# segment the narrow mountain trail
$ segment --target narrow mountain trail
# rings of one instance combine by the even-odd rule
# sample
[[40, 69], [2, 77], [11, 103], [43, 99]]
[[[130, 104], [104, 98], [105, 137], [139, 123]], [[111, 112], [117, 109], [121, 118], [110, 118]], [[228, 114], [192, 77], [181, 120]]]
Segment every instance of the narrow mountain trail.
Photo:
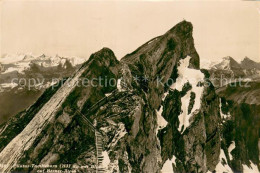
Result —
[[[77, 112], [81, 117], [85, 123], [89, 125], [94, 133], [95, 133], [95, 137], [96, 155], [96, 173], [101, 173], [106, 172], [106, 169], [104, 165], [105, 160], [104, 155], [104, 153], [103, 136], [101, 133], [96, 127], [95, 123], [93, 124], [87, 117], [89, 116], [86, 116], [104, 104], [108, 102], [114, 98], [119, 96], [124, 97], [128, 95], [126, 91], [121, 91], [117, 89], [114, 89], [109, 96], [106, 96], [101, 99], [88, 109], [86, 112], [88, 112], [86, 115], [82, 114], [78, 109]], [[120, 92], [117, 92], [118, 91]]]
[[85, 68], [81, 68], [73, 77], [68, 79], [64, 84], [53, 96], [42, 108], [34, 117], [30, 122], [19, 135], [18, 135], [4, 148], [0, 154], [0, 163], [4, 165], [4, 166], [0, 168], [0, 172], [10, 172], [12, 168], [22, 156], [23, 152], [29, 149], [35, 140], [37, 136], [41, 133], [44, 128], [53, 118], [60, 107], [67, 97], [75, 87], [79, 78], [82, 74], [85, 71], [86, 67]]
[[[87, 113], [88, 114], [83, 114], [78, 110], [77, 109], [77, 113], [82, 117], [83, 121], [91, 127], [92, 131], [94, 131], [95, 135], [96, 156], [96, 173], [101, 173], [106, 172], [106, 169], [104, 165], [105, 160], [104, 157], [104, 152], [103, 137], [101, 133], [91, 121], [87, 118], [89, 114], [99, 107], [113, 99], [113, 98], [121, 96], [121, 98], [126, 96], [128, 95], [126, 91], [121, 91], [117, 89], [114, 89], [109, 96], [106, 96], [101, 99], [92, 106], [86, 111]], [[118, 91], [120, 92], [117, 92]]]
[[105, 172], [105, 168], [104, 168], [102, 163], [103, 163], [104, 158], [103, 153], [103, 139], [102, 134], [97, 130], [99, 129], [96, 129], [95, 125], [91, 123], [91, 121], [87, 118], [86, 117], [86, 116], [79, 111], [77, 111], [81, 116], [83, 120], [87, 124], [91, 127], [92, 131], [94, 131], [95, 135], [95, 139], [96, 153], [96, 173], [100, 173]]
[[105, 167], [104, 169], [102, 162], [103, 164], [104, 157], [102, 153], [103, 153], [103, 141], [101, 133], [96, 130], [95, 131], [95, 140], [96, 148], [97, 158], [96, 173], [100, 173], [105, 172]]

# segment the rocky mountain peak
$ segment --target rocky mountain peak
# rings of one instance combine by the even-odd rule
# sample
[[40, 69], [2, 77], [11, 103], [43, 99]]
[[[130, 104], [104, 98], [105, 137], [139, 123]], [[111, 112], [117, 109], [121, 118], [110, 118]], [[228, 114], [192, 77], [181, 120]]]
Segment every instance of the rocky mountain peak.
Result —
[[237, 69], [241, 69], [240, 64], [233, 58], [229, 56], [225, 57], [223, 57], [223, 59], [220, 63], [216, 64], [213, 68], [224, 70], [230, 70]]
[[[152, 39], [118, 61], [112, 50], [106, 47], [91, 55], [88, 61], [83, 64], [81, 68], [66, 81], [66, 85], [61, 85], [46, 91], [39, 102], [20, 114], [15, 119], [0, 127], [0, 145], [0, 161], [7, 166], [0, 168], [1, 172], [19, 171], [24, 170], [13, 167], [17, 163], [21, 165], [37, 164], [47, 164], [52, 165], [65, 164], [89, 166], [97, 172], [194, 172], [232, 172], [231, 168], [240, 171], [243, 164], [248, 165], [238, 153], [243, 149], [243, 154], [255, 164], [259, 163], [255, 156], [258, 151], [255, 140], [248, 148], [244, 149], [246, 138], [236, 139], [233, 134], [240, 135], [246, 130], [240, 130], [236, 134], [232, 127], [229, 110], [222, 107], [228, 103], [217, 96], [213, 86], [203, 71], [199, 69], [200, 65], [200, 60], [195, 48], [192, 33], [193, 28], [190, 22], [182, 21], [163, 35]], [[81, 79], [95, 79], [105, 76], [107, 80], [116, 79], [116, 85], [105, 85], [105, 81], [98, 84], [96, 80], [90, 85], [78, 85]], [[219, 66], [236, 67], [237, 63], [232, 57], [226, 57]], [[28, 172], [36, 172], [36, 168], [25, 168]], [[82, 172], [88, 172], [85, 167], [80, 168]], [[15, 122], [24, 122], [17, 127]], [[243, 136], [250, 136], [251, 132]]]
[[[102, 48], [102, 49], [92, 54], [91, 55], [89, 59], [84, 63], [83, 64], [81, 68], [86, 68], [86, 69], [81, 77], [83, 77], [91, 80], [94, 78], [108, 79], [110, 78], [114, 80], [118, 78], [120, 63], [115, 56], [113, 51], [111, 49], [107, 48]], [[106, 85], [106, 87], [103, 87], [103, 90], [109, 91], [116, 88], [111, 87]], [[93, 87], [93, 89], [97, 89], [99, 87]], [[100, 93], [101, 95], [104, 93]]]
[[191, 58], [190, 63], [190, 67], [197, 69], [199, 69], [200, 60], [198, 55], [195, 49], [193, 40], [192, 33], [193, 28], [191, 23], [186, 21], [182, 21], [175, 26], [163, 35], [152, 39], [141, 46], [131, 53], [122, 58], [121, 62], [128, 64], [133, 68], [134, 68], [145, 75], [153, 76], [158, 75], [165, 75], [166, 72], [170, 76], [173, 69], [176, 64], [179, 60], [184, 58], [189, 55]]
[[236, 61], [230, 56], [225, 56], [227, 57], [223, 57], [222, 60], [225, 61]]
[[[167, 83], [169, 79], [173, 81], [177, 79], [177, 69], [179, 65], [179, 61], [186, 58], [188, 56], [190, 57], [189, 62], [189, 68], [199, 69], [200, 60], [196, 50], [194, 46], [194, 41], [192, 36], [192, 32], [193, 28], [191, 23], [186, 21], [182, 21], [168, 31], [162, 35], [152, 39], [141, 46], [131, 53], [122, 58], [121, 61], [122, 63], [127, 65], [133, 76], [141, 79], [144, 78], [149, 79], [145, 81], [139, 81], [138, 87], [140, 88], [148, 94], [148, 99], [152, 107], [157, 108], [161, 102], [160, 99], [165, 89], [165, 88], [169, 87]], [[158, 78], [162, 79], [161, 81], [163, 85], [158, 86], [157, 81]]]
[[35, 58], [31, 55], [28, 54], [24, 55], [23, 61], [25, 61]]
[[104, 64], [108, 67], [109, 66], [114, 66], [119, 63], [119, 62], [115, 56], [113, 51], [110, 49], [105, 47], [95, 53], [92, 54], [89, 59], [86, 63], [93, 61], [95, 61], [99, 63]]
[[230, 56], [226, 56], [228, 57], [223, 57], [223, 61], [228, 61], [229, 63], [233, 63], [238, 64], [238, 63], [235, 59]]
[[192, 35], [193, 33], [193, 27], [192, 23], [185, 20], [184, 20], [176, 25], [165, 34], [168, 35], [177, 35], [180, 39], [189, 41], [185, 43], [181, 46], [186, 47], [188, 48], [183, 50], [182, 50], [184, 55], [189, 55], [191, 58], [190, 63], [190, 67], [192, 68], [199, 69], [200, 67], [200, 61], [199, 56], [196, 51], [194, 47], [194, 43]]
[[260, 70], [260, 63], [258, 63], [254, 61], [247, 57], [245, 57], [241, 62], [241, 66], [246, 69], [255, 69], [253, 68]]
[[253, 61], [251, 59], [246, 56], [245, 57], [242, 61]]
[[58, 59], [62, 58], [64, 57], [62, 57], [57, 54], [56, 54], [54, 58]]
[[192, 23], [185, 20], [183, 20], [183, 21], [179, 23], [173, 27], [167, 32], [168, 34], [173, 33], [177, 33], [175, 32], [185, 34], [189, 33], [192, 34], [193, 28]]
[[41, 58], [39, 59], [44, 58], [47, 56], [44, 54], [41, 55], [37, 58]]

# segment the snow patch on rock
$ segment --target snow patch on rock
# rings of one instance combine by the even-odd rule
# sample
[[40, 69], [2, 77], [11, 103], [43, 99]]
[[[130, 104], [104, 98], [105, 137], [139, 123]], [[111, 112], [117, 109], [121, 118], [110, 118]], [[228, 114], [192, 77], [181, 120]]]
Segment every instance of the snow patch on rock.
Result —
[[122, 78], [120, 78], [119, 80], [118, 78], [117, 84], [117, 88], [119, 92], [121, 92], [125, 91], [123, 87], [124, 81], [123, 83]]
[[108, 97], [113, 93], [106, 93], [105, 96]]
[[125, 127], [126, 126], [122, 123], [119, 123], [119, 126], [115, 135], [112, 141], [109, 145], [109, 148], [115, 146], [119, 140], [123, 137], [124, 137], [125, 134], [127, 134]]
[[163, 102], [169, 93], [169, 91], [168, 91], [164, 93], [162, 99]]
[[202, 70], [202, 68], [205, 69], [210, 69], [216, 64], [220, 63], [221, 61], [220, 60], [216, 61], [207, 60], [205, 59], [201, 59], [201, 61], [200, 66]]
[[181, 130], [184, 125], [184, 129], [183, 131], [190, 125], [189, 120], [190, 116], [188, 114], [188, 109], [190, 98], [190, 93], [192, 92], [188, 91], [186, 95], [183, 97], [181, 99], [182, 107], [181, 105], [182, 112], [178, 117], [180, 123], [179, 124], [178, 131], [182, 131]]
[[107, 151], [103, 151], [102, 154], [103, 158], [102, 165], [103, 168], [107, 169], [109, 164], [110, 164], [110, 160], [108, 154], [108, 152]]
[[[204, 87], [199, 85], [199, 83], [204, 81], [204, 74], [199, 70], [189, 68], [189, 62], [191, 58], [191, 57], [188, 56], [184, 59], [180, 60], [180, 64], [178, 67], [178, 77], [175, 82], [170, 88], [174, 90], [175, 89], [179, 91], [181, 91], [183, 87], [187, 82], [192, 85], [192, 90], [188, 91], [186, 95], [182, 97], [181, 101], [182, 103], [182, 112], [179, 116], [179, 120], [180, 122], [178, 130], [181, 131], [183, 125], [184, 127], [183, 131], [190, 125], [189, 123], [189, 119], [200, 107], [201, 103], [201, 99], [203, 92]], [[190, 114], [188, 114], [188, 110], [190, 98], [190, 93], [192, 92], [196, 93], [195, 94], [195, 101], [192, 109]]]
[[221, 101], [221, 97], [219, 100], [220, 103], [219, 104], [220, 114], [222, 119], [225, 119], [231, 117], [230, 113], [228, 111], [228, 114], [225, 114], [223, 113], [221, 108], [222, 106]]
[[18, 63], [14, 63], [14, 67], [10, 67], [5, 70], [2, 74], [5, 74], [13, 72], [17, 72], [23, 74], [24, 74], [24, 72], [25, 70], [30, 68], [30, 62], [20, 62]]
[[256, 165], [250, 161], [250, 167], [246, 166], [248, 165], [242, 164], [243, 169], [243, 173], [259, 173], [259, 169], [258, 169], [257, 165]]
[[160, 130], [166, 127], [168, 123], [163, 117], [162, 114], [163, 110], [163, 106], [161, 106], [159, 110], [160, 111], [156, 111], [157, 116], [157, 120], [158, 126], [156, 132], [157, 135], [158, 131], [159, 130]]
[[173, 156], [171, 160], [169, 159], [167, 159], [162, 168], [161, 172], [164, 173], [174, 173], [173, 168], [173, 164], [176, 165], [176, 158], [173, 154]]
[[[224, 149], [221, 149], [219, 158], [219, 162], [216, 167], [215, 170], [217, 173], [219, 172], [220, 173], [225, 172], [230, 173], [228, 172], [232, 173], [233, 172], [232, 170], [227, 163], [228, 163], [227, 160], [227, 159], [223, 150]], [[225, 165], [223, 162], [224, 159]]]
[[228, 148], [228, 151], [230, 160], [234, 159], [233, 158], [231, 154], [231, 152], [234, 148], [235, 150], [235, 142], [233, 140], [232, 142]]
[[25, 54], [9, 54], [5, 56], [1, 58], [0, 57], [0, 62], [3, 64], [7, 64], [12, 63], [23, 60], [25, 56]]

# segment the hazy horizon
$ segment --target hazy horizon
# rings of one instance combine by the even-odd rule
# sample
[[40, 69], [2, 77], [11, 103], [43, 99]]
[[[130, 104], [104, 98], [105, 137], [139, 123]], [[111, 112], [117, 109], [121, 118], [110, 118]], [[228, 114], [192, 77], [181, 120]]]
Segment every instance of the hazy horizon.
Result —
[[230, 56], [237, 60], [241, 60], [246, 56], [255, 61], [259, 62], [260, 58], [260, 3], [251, 1], [231, 1], [227, 2], [203, 1], [182, 2], [178, 1], [166, 2], [146, 2], [124, 1], [107, 1], [103, 2], [99, 1], [50, 1], [46, 0], [36, 1], [4, 1], [0, 3], [1, 11], [0, 15], [1, 21], [0, 25], [1, 32], [0, 55], [22, 53], [30, 53], [38, 55], [43, 54], [53, 56], [57, 54], [61, 56], [75, 56], [87, 58], [93, 53], [104, 47], [112, 49], [118, 59], [131, 52], [149, 40], [166, 32], [175, 25], [185, 19], [193, 24], [193, 35], [196, 48], [202, 60], [217, 60], [226, 56]]

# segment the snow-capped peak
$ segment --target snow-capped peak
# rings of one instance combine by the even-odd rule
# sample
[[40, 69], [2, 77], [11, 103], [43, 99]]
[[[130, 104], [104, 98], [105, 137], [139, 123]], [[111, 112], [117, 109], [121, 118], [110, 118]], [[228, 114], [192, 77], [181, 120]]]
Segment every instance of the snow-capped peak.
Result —
[[238, 62], [231, 57], [229, 56], [222, 58], [222, 61], [219, 63], [213, 66], [214, 69], [226, 70], [239, 69], [241, 68]]
[[224, 57], [222, 62], [221, 62], [219, 67], [222, 67], [220, 68], [230, 70], [231, 69], [230, 65], [231, 59], [231, 57]]
[[9, 64], [17, 62], [23, 60], [25, 56], [25, 54], [6, 54], [8, 55], [4, 55], [4, 56], [0, 58], [0, 63], [5, 64]]
[[[3, 56], [5, 57], [0, 58], [0, 63], [5, 67], [5, 64], [7, 68], [4, 68], [5, 69], [1, 71], [4, 73], [8, 73], [14, 71], [16, 71], [20, 73], [23, 73], [23, 71], [29, 68], [33, 64], [40, 65], [38, 66], [45, 67], [56, 67], [60, 65], [62, 66], [60, 67], [66, 68], [67, 67], [66, 62], [68, 62], [73, 66], [75, 66], [81, 64], [87, 60], [85, 58], [75, 57], [62, 57], [58, 55], [54, 56], [48, 56], [44, 54], [40, 55], [34, 55], [31, 53], [27, 54], [10, 54]], [[12, 64], [12, 67], [11, 67], [6, 64]]]
[[46, 56], [47, 55], [43, 54], [38, 57], [40, 58], [45, 58]]
[[24, 61], [28, 61], [34, 59], [34, 56], [29, 54], [24, 55], [24, 58], [21, 60]]
[[0, 63], [3, 64], [13, 64], [22, 61], [31, 61], [44, 60], [49, 61], [47, 60], [52, 60], [53, 62], [57, 62], [62, 60], [60, 59], [67, 59], [71, 62], [72, 62], [73, 67], [75, 65], [77, 65], [82, 63], [87, 60], [84, 58], [74, 56], [70, 57], [62, 57], [57, 54], [54, 56], [48, 56], [44, 54], [38, 55], [33, 55], [32, 53], [22, 54], [24, 53], [20, 53], [16, 54], [7, 54], [0, 58]]
[[201, 66], [200, 64], [202, 70], [203, 69], [210, 69], [215, 65], [221, 62], [219, 61], [214, 61], [206, 59], [202, 59], [201, 62]]

